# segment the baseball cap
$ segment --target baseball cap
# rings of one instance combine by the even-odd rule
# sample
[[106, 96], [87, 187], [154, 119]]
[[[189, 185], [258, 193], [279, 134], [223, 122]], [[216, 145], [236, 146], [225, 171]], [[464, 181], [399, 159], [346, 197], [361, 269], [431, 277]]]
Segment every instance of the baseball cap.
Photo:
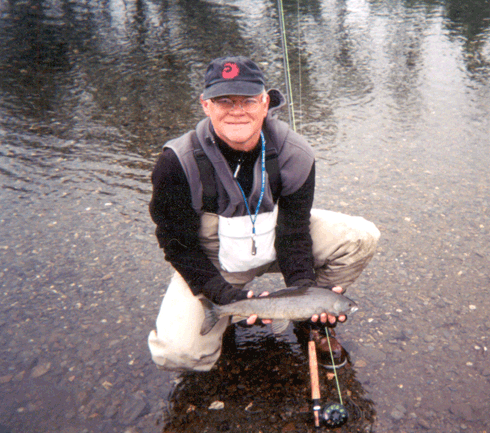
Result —
[[205, 76], [205, 86], [203, 94], [203, 99], [208, 99], [228, 95], [232, 95], [253, 96], [262, 93], [265, 88], [265, 80], [261, 71], [255, 63], [249, 59], [243, 56], [230, 56], [213, 60], [208, 67]]

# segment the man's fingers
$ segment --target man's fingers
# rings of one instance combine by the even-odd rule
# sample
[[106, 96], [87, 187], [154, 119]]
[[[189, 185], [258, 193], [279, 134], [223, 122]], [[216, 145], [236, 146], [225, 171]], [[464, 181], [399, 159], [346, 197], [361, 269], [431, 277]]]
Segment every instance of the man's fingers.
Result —
[[246, 321], [248, 325], [253, 325], [257, 319], [258, 318], [257, 314], [252, 314], [254, 315], [248, 316], [250, 317], [246, 319], [248, 320]]
[[339, 320], [341, 322], [345, 321], [346, 317], [343, 315], [339, 316], [337, 320], [337, 317], [332, 315], [328, 315], [327, 313], [321, 313], [321, 315], [316, 314], [311, 317], [311, 321], [314, 323], [318, 322], [320, 320], [321, 323], [327, 323], [327, 321], [331, 324], [335, 324], [336, 321]]

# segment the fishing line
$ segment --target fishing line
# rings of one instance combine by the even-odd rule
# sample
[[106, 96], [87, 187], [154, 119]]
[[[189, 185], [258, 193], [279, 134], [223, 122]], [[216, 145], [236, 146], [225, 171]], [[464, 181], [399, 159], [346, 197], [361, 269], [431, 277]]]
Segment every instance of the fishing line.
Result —
[[286, 94], [288, 104], [289, 122], [293, 130], [296, 131], [293, 102], [291, 88], [291, 83], [289, 63], [285, 28], [284, 19], [284, 13], [282, 0], [278, 0], [278, 7], [280, 27], [281, 37], [281, 41], [283, 53], [283, 58], [285, 74]]
[[343, 403], [341, 393], [340, 386], [337, 373], [337, 368], [336, 368], [333, 354], [330, 341], [330, 336], [328, 328], [326, 327], [325, 329], [327, 337], [328, 344], [331, 358], [333, 368], [335, 380], [336, 382], [337, 390], [339, 397], [340, 404], [343, 405]]
[[301, 30], [300, 11], [300, 7], [299, 0], [297, 0], [297, 17], [298, 39], [298, 77], [299, 99], [299, 122], [300, 132], [302, 132], [302, 118], [303, 114], [302, 103], [302, 86], [301, 63]]

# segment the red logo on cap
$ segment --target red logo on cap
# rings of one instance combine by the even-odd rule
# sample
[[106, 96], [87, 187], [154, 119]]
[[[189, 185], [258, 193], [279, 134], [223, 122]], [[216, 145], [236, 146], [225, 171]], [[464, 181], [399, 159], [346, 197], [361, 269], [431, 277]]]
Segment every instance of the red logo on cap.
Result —
[[226, 63], [224, 66], [222, 74], [223, 78], [228, 79], [232, 79], [238, 76], [240, 71], [239, 70], [238, 66], [234, 63]]

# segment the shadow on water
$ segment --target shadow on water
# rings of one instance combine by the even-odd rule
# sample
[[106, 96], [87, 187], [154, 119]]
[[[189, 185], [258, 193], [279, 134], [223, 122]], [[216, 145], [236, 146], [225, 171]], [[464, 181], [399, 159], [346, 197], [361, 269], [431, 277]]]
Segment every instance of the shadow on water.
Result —
[[[311, 396], [308, 356], [292, 333], [276, 338], [263, 328], [257, 331], [255, 326], [252, 331], [230, 327], [225, 335], [222, 356], [212, 371], [205, 373], [184, 373], [170, 398], [167, 422], [164, 428], [163, 433], [224, 432], [304, 432], [323, 431], [314, 427]], [[349, 413], [348, 423], [331, 431], [346, 432], [371, 432], [376, 414], [373, 402], [365, 396], [365, 391], [356, 377], [356, 373], [349, 362], [346, 367], [339, 369], [338, 373], [343, 402]], [[338, 402], [338, 394], [333, 374], [330, 370], [319, 368], [322, 405], [331, 402]], [[209, 409], [214, 402], [222, 402], [225, 407], [220, 410]]]

